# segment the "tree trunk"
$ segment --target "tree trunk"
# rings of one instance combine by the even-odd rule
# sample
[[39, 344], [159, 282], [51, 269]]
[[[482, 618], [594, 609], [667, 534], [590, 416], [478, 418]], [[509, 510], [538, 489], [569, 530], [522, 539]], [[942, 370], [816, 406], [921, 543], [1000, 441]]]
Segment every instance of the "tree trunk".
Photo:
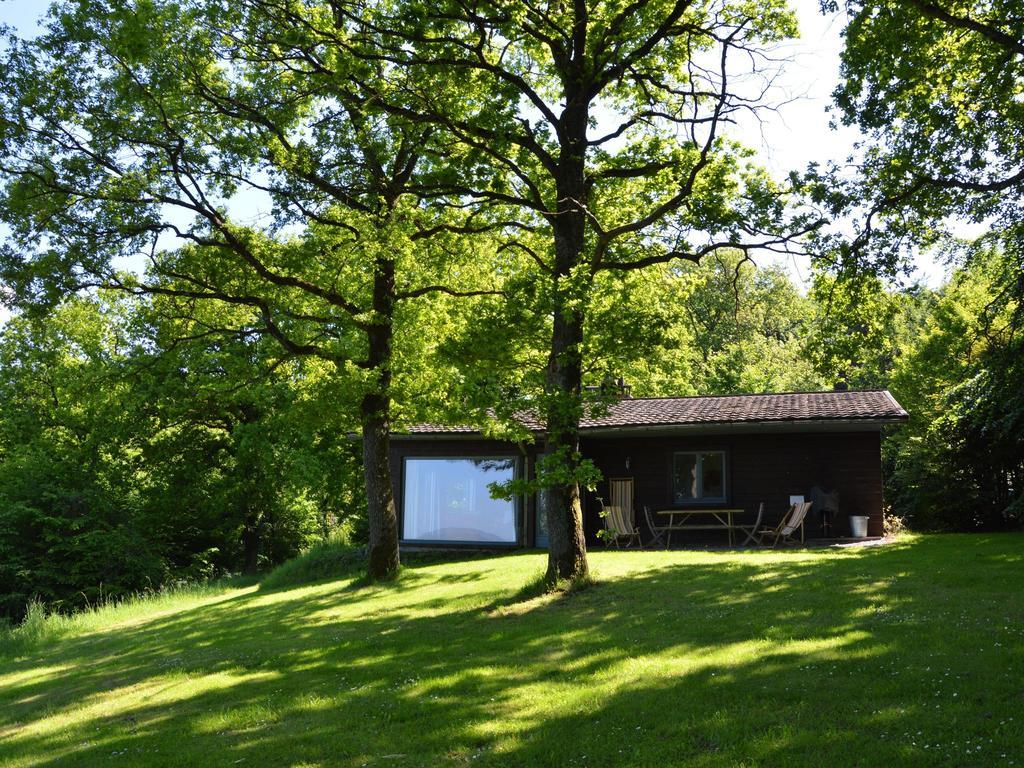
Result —
[[396, 507], [392, 489], [389, 452], [390, 440], [390, 397], [395, 277], [395, 266], [392, 260], [379, 257], [375, 266], [373, 306], [375, 318], [367, 331], [369, 346], [367, 359], [370, 370], [376, 374], [376, 381], [362, 399], [361, 407], [364, 477], [367, 500], [369, 543], [367, 568], [370, 579], [385, 580], [397, 577], [400, 564], [399, 557]]
[[258, 571], [259, 561], [259, 554], [261, 542], [260, 522], [247, 522], [244, 527], [242, 532], [242, 536], [244, 567], [244, 573], [249, 574], [254, 574]]
[[[549, 404], [547, 415], [547, 451], [560, 457], [565, 469], [574, 474], [579, 465], [579, 409], [582, 377], [580, 355], [580, 346], [582, 342], [583, 318], [580, 312], [571, 310], [566, 317], [563, 308], [556, 308], [550, 360], [547, 381]], [[585, 577], [588, 573], [579, 482], [573, 481], [549, 488], [549, 504], [547, 510], [549, 553], [547, 576], [549, 583], [559, 579], [575, 580]]]
[[[579, 464], [579, 423], [581, 415], [582, 367], [582, 348], [585, 316], [580, 303], [585, 297], [580, 295], [589, 286], [580, 284], [576, 268], [580, 263], [585, 247], [586, 219], [581, 206], [586, 204], [585, 149], [587, 122], [587, 103], [570, 97], [563, 113], [560, 134], [561, 154], [557, 180], [558, 198], [558, 214], [551, 219], [554, 236], [555, 264], [553, 279], [554, 311], [553, 328], [546, 383], [547, 413], [547, 450], [559, 458], [563, 469], [575, 477]], [[549, 542], [548, 581], [584, 578], [588, 573], [579, 481], [575, 480], [550, 488], [550, 503], [547, 515]]]

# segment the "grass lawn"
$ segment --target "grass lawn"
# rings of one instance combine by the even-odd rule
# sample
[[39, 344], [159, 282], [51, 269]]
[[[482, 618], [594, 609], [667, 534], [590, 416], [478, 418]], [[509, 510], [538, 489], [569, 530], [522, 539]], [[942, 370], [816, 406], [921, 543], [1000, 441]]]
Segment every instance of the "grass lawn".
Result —
[[65, 635], [23, 658], [0, 660], [0, 765], [7, 766], [567, 766], [1024, 766], [1024, 535], [908, 537], [886, 547], [788, 552], [594, 552], [590, 560], [598, 585], [567, 594], [516, 601], [516, 593], [542, 569], [544, 555], [529, 553], [410, 567], [396, 585], [353, 588], [347, 580], [273, 591], [254, 586], [181, 596], [72, 622]]

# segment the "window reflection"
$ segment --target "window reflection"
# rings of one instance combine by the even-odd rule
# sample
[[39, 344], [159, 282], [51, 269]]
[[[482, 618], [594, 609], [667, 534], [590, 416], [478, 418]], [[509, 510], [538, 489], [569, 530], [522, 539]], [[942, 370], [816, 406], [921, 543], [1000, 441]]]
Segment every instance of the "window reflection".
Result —
[[403, 540], [516, 543], [515, 504], [510, 500], [491, 499], [489, 485], [506, 482], [514, 477], [515, 457], [489, 457], [485, 458], [406, 458], [405, 463], [403, 510]]
[[724, 451], [712, 452], [678, 452], [673, 455], [673, 503], [682, 504], [706, 501], [711, 502], [725, 502], [725, 472]]

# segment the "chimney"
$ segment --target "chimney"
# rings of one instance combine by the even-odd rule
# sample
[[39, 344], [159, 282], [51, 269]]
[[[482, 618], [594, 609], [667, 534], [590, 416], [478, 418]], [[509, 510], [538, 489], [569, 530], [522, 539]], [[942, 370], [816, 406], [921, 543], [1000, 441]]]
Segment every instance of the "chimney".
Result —
[[605, 379], [599, 386], [589, 385], [584, 387], [585, 391], [592, 392], [599, 392], [603, 395], [617, 394], [620, 399], [630, 399], [630, 394], [631, 386], [626, 384], [622, 376], [615, 379]]

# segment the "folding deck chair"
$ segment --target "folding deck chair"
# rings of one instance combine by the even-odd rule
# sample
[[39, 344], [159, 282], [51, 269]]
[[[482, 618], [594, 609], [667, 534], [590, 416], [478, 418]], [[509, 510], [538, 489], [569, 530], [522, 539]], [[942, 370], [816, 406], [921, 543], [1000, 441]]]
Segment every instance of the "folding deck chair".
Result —
[[639, 528], [635, 522], [633, 502], [633, 478], [614, 478], [609, 480], [609, 487], [611, 499], [611, 504], [605, 506], [603, 500], [599, 497], [605, 529], [609, 533], [606, 537], [606, 543], [613, 543], [618, 547], [620, 543], [624, 541], [627, 548], [635, 543], [642, 548], [642, 541]]
[[758, 532], [763, 516], [765, 504], [760, 502], [755, 522], [751, 526], [743, 525], [736, 526], [737, 529], [746, 534], [746, 539], [742, 542], [741, 546], [745, 546], [750, 543], [758, 544]]
[[780, 542], [789, 543], [793, 542], [793, 534], [801, 529], [804, 519], [812, 504], [808, 501], [791, 505], [789, 509], [777, 526], [773, 528], [762, 528], [758, 533], [759, 543], [765, 545], [770, 538], [773, 546], [777, 546]]
[[639, 544], [640, 540], [639, 530], [634, 526], [629, 525], [624, 521], [621, 507], [610, 506], [603, 506], [601, 513], [607, 534], [604, 538], [606, 545], [614, 543], [617, 548], [623, 540], [627, 548], [635, 542]]

